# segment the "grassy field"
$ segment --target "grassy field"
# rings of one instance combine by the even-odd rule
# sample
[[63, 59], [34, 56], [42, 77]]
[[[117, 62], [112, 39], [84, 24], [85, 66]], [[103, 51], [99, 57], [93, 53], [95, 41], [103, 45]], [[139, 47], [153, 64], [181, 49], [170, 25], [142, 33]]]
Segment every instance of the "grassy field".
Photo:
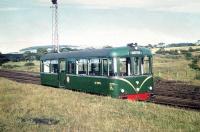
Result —
[[187, 50], [191, 47], [193, 49], [195, 49], [200, 48], [200, 46], [185, 46], [183, 47], [169, 47], [164, 49], [169, 50], [181, 50], [179, 49], [183, 50]]
[[[24, 61], [19, 61], [21, 62], [8, 62], [4, 64], [2, 64], [6, 67], [4, 68], [3, 66], [0, 68], [4, 69], [8, 69], [9, 67], [9, 70], [17, 70], [21, 71], [34, 72], [39, 72], [40, 70], [40, 62], [38, 61], [34, 61], [32, 62], [36, 65], [32, 66], [26, 66], [24, 65], [28, 62]], [[11, 65], [13, 68], [10, 68]]]
[[160, 77], [165, 79], [170, 80], [184, 81], [184, 82], [196, 85], [200, 85], [200, 80], [196, 80], [195, 77], [198, 73], [190, 68], [189, 68], [188, 64], [190, 63], [190, 60], [186, 60], [184, 56], [183, 55], [177, 56], [158, 55], [157, 54], [156, 56], [155, 54], [153, 63], [154, 61], [153, 68], [154, 66], [153, 72], [154, 70], [154, 76]]
[[52, 88], [38, 85], [16, 83], [0, 77], [0, 131], [132, 131], [196, 131], [200, 131], [200, 112], [197, 111], [187, 110], [158, 105], [150, 103], [140, 102], [132, 102], [125, 100], [113, 99], [109, 97], [103, 97], [61, 89]]
[[[169, 47], [165, 48], [166, 51], [173, 50], [187, 50], [191, 47], [193, 49], [195, 49], [200, 48], [200, 46], [184, 46], [182, 47]], [[154, 53], [160, 49], [161, 48], [153, 48], [152, 51]]]

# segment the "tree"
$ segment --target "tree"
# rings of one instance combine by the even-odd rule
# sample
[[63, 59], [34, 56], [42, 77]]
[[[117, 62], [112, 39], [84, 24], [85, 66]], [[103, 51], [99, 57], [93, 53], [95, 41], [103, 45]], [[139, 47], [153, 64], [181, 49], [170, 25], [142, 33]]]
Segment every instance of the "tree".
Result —
[[112, 48], [112, 46], [108, 45], [107, 45], [102, 48]]
[[192, 58], [192, 53], [188, 52], [186, 52], [185, 55], [186, 59], [189, 60]]
[[9, 61], [4, 55], [0, 53], [0, 66], [4, 63], [5, 63]]
[[153, 48], [153, 45], [152, 44], [148, 44], [149, 49], [150, 48]]
[[73, 51], [73, 49], [69, 47], [68, 48], [64, 48], [60, 49], [60, 52], [66, 52]]
[[193, 52], [194, 51], [192, 47], [189, 47], [188, 51], [191, 52]]
[[31, 53], [30, 51], [26, 51], [23, 55], [26, 61], [32, 61], [36, 58], [35, 55], [36, 57], [35, 53]]
[[163, 48], [161, 48], [154, 53], [158, 54], [165, 54], [165, 49]]
[[38, 60], [40, 60], [41, 56], [43, 56], [43, 55], [48, 53], [47, 49], [43, 48], [39, 48], [37, 49], [36, 58]]
[[196, 71], [196, 79], [200, 79], [200, 73], [199, 75], [200, 69], [200, 65], [199, 67], [198, 63], [200, 60], [200, 55], [198, 56], [192, 57], [192, 62], [189, 64], [188, 64], [190, 68]]
[[74, 51], [78, 51], [78, 49], [73, 49], [69, 47], [65, 48], [60, 49], [60, 52], [65, 52]]
[[165, 47], [165, 43], [161, 42], [162, 43], [158, 43], [158, 47], [163, 48], [161, 47]]

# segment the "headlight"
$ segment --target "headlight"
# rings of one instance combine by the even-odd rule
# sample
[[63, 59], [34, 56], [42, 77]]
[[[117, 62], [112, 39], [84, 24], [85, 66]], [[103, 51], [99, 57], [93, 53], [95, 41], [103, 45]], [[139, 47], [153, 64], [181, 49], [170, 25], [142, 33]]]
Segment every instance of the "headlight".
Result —
[[136, 88], [136, 90], [138, 93], [140, 89], [138, 88]]
[[124, 93], [125, 92], [124, 89], [121, 89], [121, 93]]

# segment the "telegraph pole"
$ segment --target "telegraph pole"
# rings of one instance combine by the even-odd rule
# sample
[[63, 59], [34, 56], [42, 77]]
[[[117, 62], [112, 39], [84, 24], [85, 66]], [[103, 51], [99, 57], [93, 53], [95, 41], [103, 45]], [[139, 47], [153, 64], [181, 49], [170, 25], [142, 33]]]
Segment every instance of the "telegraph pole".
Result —
[[51, 0], [52, 4], [51, 9], [52, 7], [52, 44], [53, 52], [59, 52], [59, 43], [58, 28], [58, 7], [57, 0]]

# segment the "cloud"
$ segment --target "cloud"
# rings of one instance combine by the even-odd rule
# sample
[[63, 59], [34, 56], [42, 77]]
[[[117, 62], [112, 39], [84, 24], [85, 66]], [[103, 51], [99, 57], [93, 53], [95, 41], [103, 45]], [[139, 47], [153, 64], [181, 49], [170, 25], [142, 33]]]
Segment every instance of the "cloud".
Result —
[[[191, 0], [187, 1], [179, 0], [58, 0], [58, 3], [61, 5], [76, 5], [88, 8], [105, 9], [127, 8], [138, 8], [147, 10], [152, 11], [165, 11], [176, 12], [195, 13], [200, 13], [200, 1], [198, 0]], [[49, 3], [50, 5], [50, 1], [48, 0], [37, 0], [43, 3]]]

